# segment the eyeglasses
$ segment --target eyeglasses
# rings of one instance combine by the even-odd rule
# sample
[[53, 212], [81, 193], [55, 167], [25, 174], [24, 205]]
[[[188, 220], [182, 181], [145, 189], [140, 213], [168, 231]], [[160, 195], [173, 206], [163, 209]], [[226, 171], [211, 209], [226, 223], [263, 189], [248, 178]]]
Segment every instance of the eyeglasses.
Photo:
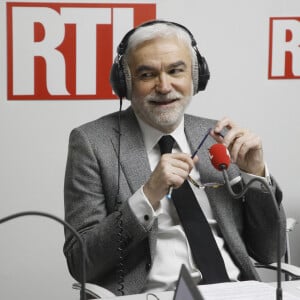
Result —
[[[196, 187], [200, 189], [209, 188], [217, 188], [224, 185], [225, 184], [224, 180], [223, 182], [215, 182], [203, 183], [199, 183], [196, 181], [189, 175], [187, 179], [190, 182]], [[194, 158], [195, 156], [202, 146], [209, 134], [212, 129], [213, 128], [209, 128], [206, 133], [202, 140], [200, 142], [197, 148], [193, 154], [192, 154], [191, 158]], [[220, 133], [216, 133], [220, 136], [224, 138], [224, 135]]]
[[220, 182], [210, 182], [204, 183], [198, 182], [195, 180], [189, 175], [187, 178], [188, 181], [190, 182], [196, 187], [200, 189], [211, 188], [218, 188], [224, 185], [225, 183], [224, 181]]

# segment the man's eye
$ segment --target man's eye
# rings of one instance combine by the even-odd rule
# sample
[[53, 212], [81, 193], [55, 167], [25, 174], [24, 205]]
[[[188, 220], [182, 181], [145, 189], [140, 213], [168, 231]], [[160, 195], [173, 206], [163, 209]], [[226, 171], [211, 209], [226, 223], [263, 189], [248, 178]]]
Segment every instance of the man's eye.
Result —
[[179, 74], [185, 71], [181, 68], [175, 68], [170, 70], [169, 69], [169, 74], [174, 75]]
[[144, 72], [146, 73], [142, 73], [138, 75], [138, 78], [142, 80], [147, 80], [152, 79], [155, 75], [151, 72]]

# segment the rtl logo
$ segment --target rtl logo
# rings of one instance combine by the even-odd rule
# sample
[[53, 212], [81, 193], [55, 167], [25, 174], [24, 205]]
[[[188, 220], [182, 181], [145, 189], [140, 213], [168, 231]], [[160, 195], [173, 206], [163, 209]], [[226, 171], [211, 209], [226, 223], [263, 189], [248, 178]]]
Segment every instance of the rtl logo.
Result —
[[269, 56], [269, 70], [268, 75], [269, 79], [295, 79], [300, 78], [300, 17], [287, 17], [283, 18], [275, 17], [270, 19], [270, 33]]
[[65, 100], [82, 99], [115, 99], [109, 80], [110, 69], [115, 55], [118, 44], [127, 31], [145, 21], [156, 18], [156, 4], [115, 4], [59, 3], [8, 2], [6, 7], [7, 15], [7, 74], [8, 82], [7, 91], [9, 100], [56, 100], [61, 99]]

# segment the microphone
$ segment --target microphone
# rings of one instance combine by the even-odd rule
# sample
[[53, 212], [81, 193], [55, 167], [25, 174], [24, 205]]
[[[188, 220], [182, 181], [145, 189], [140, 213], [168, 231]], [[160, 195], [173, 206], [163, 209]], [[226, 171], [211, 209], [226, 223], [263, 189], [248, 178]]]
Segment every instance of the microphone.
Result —
[[24, 211], [26, 212], [22, 212], [11, 215], [0, 219], [0, 224], [13, 219], [24, 216], [32, 215], [36, 215], [46, 217], [54, 220], [60, 223], [65, 227], [71, 231], [78, 241], [80, 245], [82, 254], [81, 262], [82, 264], [82, 270], [81, 287], [80, 300], [86, 300], [85, 286], [86, 280], [86, 267], [85, 263], [86, 259], [86, 250], [85, 245], [82, 239], [78, 233], [70, 224], [63, 220], [55, 216], [48, 213], [36, 211]]
[[280, 251], [281, 245], [280, 234], [281, 230], [280, 215], [279, 208], [277, 202], [273, 193], [270, 187], [264, 179], [257, 177], [253, 178], [248, 182], [240, 193], [235, 193], [232, 188], [230, 182], [227, 170], [230, 164], [230, 155], [228, 149], [222, 144], [215, 144], [210, 147], [209, 152], [209, 156], [212, 164], [218, 171], [222, 171], [226, 187], [231, 196], [235, 199], [243, 197], [246, 193], [251, 185], [256, 181], [260, 182], [266, 189], [271, 196], [275, 210], [277, 222], [278, 222], [277, 239], [277, 279], [276, 300], [282, 300], [281, 274], [281, 262]]
[[221, 171], [228, 168], [230, 164], [230, 155], [228, 149], [222, 144], [215, 144], [211, 146], [209, 150], [209, 155], [212, 165], [219, 171]]

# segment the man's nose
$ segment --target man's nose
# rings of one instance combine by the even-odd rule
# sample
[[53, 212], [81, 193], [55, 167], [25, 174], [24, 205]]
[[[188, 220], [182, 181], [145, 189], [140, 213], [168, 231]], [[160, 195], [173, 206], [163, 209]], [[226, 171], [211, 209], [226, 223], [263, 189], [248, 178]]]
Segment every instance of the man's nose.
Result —
[[170, 92], [172, 88], [171, 82], [171, 78], [166, 73], [162, 73], [158, 76], [156, 84], [156, 91], [162, 94], [165, 94]]

